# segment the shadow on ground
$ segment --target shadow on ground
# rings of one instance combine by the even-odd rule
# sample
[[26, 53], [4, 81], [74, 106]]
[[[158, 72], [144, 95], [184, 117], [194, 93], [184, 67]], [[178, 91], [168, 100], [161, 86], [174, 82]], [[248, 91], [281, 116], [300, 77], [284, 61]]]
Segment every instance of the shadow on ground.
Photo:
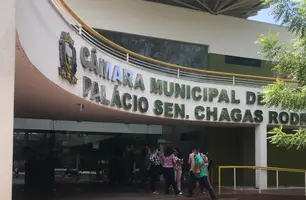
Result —
[[[161, 200], [176, 199], [182, 200], [187, 199], [200, 199], [202, 200], [209, 199], [207, 195], [204, 194], [196, 197], [188, 198], [183, 196], [167, 195], [160, 194], [158, 195], [151, 195], [149, 191], [145, 190], [138, 190], [137, 187], [130, 187], [108, 186], [103, 185], [99, 184], [67, 184], [63, 185], [56, 185], [56, 190], [47, 192], [36, 190], [37, 191], [27, 192], [23, 191], [22, 186], [13, 186], [13, 196], [12, 200], [140, 200], [163, 199]], [[238, 191], [234, 192], [233, 190], [229, 189], [223, 189], [222, 192], [223, 192], [219, 197], [220, 199], [235, 200], [289, 200], [306, 200], [306, 198], [304, 195], [304, 189], [298, 190], [280, 190], [262, 191], [262, 194], [258, 194], [258, 190]], [[159, 188], [159, 191], [162, 191], [162, 188]]]

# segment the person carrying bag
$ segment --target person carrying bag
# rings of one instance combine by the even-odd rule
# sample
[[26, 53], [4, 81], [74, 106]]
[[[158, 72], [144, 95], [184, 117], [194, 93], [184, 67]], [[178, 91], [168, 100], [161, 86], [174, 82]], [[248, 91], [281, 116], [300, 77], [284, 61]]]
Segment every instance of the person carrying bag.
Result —
[[152, 152], [152, 153], [149, 158], [150, 162], [150, 164], [148, 168], [148, 170], [150, 178], [150, 187], [153, 195], [154, 194], [158, 194], [158, 193], [155, 186], [158, 179], [160, 175], [161, 171], [161, 159], [159, 154], [158, 149], [154, 149]]
[[208, 180], [208, 173], [207, 168], [205, 164], [204, 160], [201, 154], [196, 150], [193, 151], [195, 152], [193, 152], [195, 156], [194, 168], [193, 173], [194, 173], [196, 178], [199, 183], [201, 188], [205, 188], [208, 191], [211, 198], [211, 199], [215, 200], [216, 198], [216, 196]]

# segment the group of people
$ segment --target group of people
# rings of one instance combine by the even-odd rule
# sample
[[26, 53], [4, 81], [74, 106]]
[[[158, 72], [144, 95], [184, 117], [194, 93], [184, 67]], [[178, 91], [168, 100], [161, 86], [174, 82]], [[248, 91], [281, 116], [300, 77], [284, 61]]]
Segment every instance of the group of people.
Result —
[[[178, 149], [174, 149], [169, 146], [168, 145], [165, 149], [163, 154], [160, 153], [157, 148], [151, 149], [151, 150], [146, 146], [146, 160], [145, 164], [144, 169], [146, 173], [150, 179], [150, 187], [153, 194], [159, 194], [156, 190], [156, 183], [158, 182], [160, 175], [163, 175], [164, 179], [165, 186], [164, 190], [165, 194], [169, 194], [172, 188], [176, 195], [182, 194], [182, 189], [181, 185], [182, 181], [182, 176], [184, 161], [184, 159], [182, 158]], [[204, 189], [206, 189], [210, 195], [211, 199], [217, 199], [208, 178], [208, 160], [207, 156], [202, 153], [197, 149], [193, 149], [192, 153], [190, 153], [188, 161], [190, 168], [188, 176], [189, 177], [188, 188], [188, 194], [185, 195], [189, 197], [193, 196], [193, 191], [196, 186], [197, 193]], [[144, 181], [141, 182], [144, 184]]]

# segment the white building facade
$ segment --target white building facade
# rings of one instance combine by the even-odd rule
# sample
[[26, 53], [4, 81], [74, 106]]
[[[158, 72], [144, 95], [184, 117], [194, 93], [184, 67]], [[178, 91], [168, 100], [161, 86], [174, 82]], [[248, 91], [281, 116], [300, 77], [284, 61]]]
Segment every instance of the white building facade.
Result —
[[[267, 138], [267, 127], [282, 124], [292, 126], [300, 126], [306, 123], [304, 114], [283, 112], [277, 109], [268, 109], [260, 103], [262, 86], [273, 81], [273, 77], [263, 77], [218, 71], [206, 71], [212, 67], [204, 69], [193, 69], [163, 62], [134, 53], [98, 35], [97, 29], [203, 45], [208, 47], [208, 54], [239, 57], [250, 59], [264, 60], [257, 52], [260, 48], [255, 42], [260, 34], [280, 32], [280, 41], [289, 41], [292, 35], [279, 26], [249, 21], [239, 16], [232, 17], [225, 9], [225, 15], [213, 15], [209, 13], [195, 10], [145, 1], [133, 0], [123, 4], [121, 0], [103, 1], [89, 0], [85, 2], [78, 0], [35, 0], [21, 0], [17, 1], [9, 0], [1, 6], [2, 23], [4, 28], [0, 32], [1, 57], [2, 63], [1, 86], [6, 95], [0, 100], [4, 106], [1, 120], [4, 137], [1, 141], [2, 163], [0, 168], [3, 173], [1, 181], [1, 200], [11, 199], [11, 174], [7, 173], [12, 167], [12, 152], [13, 108], [15, 103], [15, 118], [25, 118], [97, 122], [113, 122], [168, 125], [179, 124], [206, 126], [243, 126], [254, 127], [255, 134], [254, 166], [268, 167]], [[268, 188], [267, 171], [261, 170], [256, 173], [256, 186], [262, 189]], [[15, 119], [15, 128], [21, 129], [29, 125], [29, 121]], [[152, 134], [161, 131], [159, 126], [142, 127]], [[122, 131], [129, 133], [134, 128], [122, 126]], [[15, 87], [15, 101], [14, 100], [14, 82], [15, 56], [16, 60]], [[219, 63], [211, 62], [211, 66]], [[212, 57], [208, 57], [208, 64]], [[75, 124], [68, 127], [75, 128]]]

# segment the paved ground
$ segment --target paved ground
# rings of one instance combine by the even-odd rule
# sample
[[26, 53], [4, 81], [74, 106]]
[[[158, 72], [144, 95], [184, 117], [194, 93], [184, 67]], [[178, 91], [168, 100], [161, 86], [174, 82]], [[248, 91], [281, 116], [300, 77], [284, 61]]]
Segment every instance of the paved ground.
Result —
[[[120, 187], [112, 186], [112, 187], [99, 184], [70, 184], [56, 185], [56, 191], [50, 194], [43, 193], [39, 194], [40, 191], [35, 191], [35, 193], [30, 194], [23, 191], [22, 186], [18, 184], [14, 186], [13, 193], [13, 200], [149, 200], [153, 199], [160, 200], [166, 200], [179, 199], [177, 200], [193, 199], [195, 200], [200, 199], [202, 200], [209, 199], [206, 195], [202, 195], [197, 197], [187, 198], [183, 196], [167, 195], [167, 196], [162, 194], [158, 195], [151, 195], [149, 191], [139, 191], [134, 187]], [[258, 200], [302, 200], [306, 199], [304, 195], [305, 191], [304, 189], [286, 189], [272, 190], [262, 191], [262, 195], [258, 195], [258, 190], [254, 189], [243, 190], [235, 191], [229, 188], [222, 188], [222, 193], [219, 197], [224, 200]], [[159, 191], [162, 191], [162, 188], [159, 188]]]
[[[147, 195], [131, 194], [125, 194], [107, 195], [102, 194], [98, 195], [85, 195], [65, 197], [61, 197], [56, 195], [52, 196], [30, 196], [24, 195], [18, 198], [13, 198], [13, 200], [172, 200], [176, 199], [179, 200], [186, 200], [190, 199], [195, 200], [208, 200], [209, 198], [205, 196], [188, 198], [183, 196], [174, 196], [168, 195], [170, 196], [160, 195], [151, 195], [145, 194]], [[219, 200], [289, 200], [287, 199], [294, 200], [306, 200], [306, 196], [299, 196], [295, 195], [295, 196], [282, 195], [262, 194], [263, 195], [255, 194], [234, 194], [230, 195], [223, 195], [219, 197]]]
[[[55, 193], [51, 195], [41, 195], [43, 194], [37, 195], [38, 194], [33, 195], [22, 193], [13, 196], [13, 200], [174, 200], [172, 199], [185, 200], [189, 199], [198, 200], [208, 200], [209, 198], [205, 195], [189, 198], [183, 196], [167, 195], [167, 196], [162, 194], [158, 195], [131, 193], [104, 194], [103, 192], [99, 193], [84, 193], [80, 192], [73, 194], [69, 192], [65, 194]], [[219, 196], [220, 200], [279, 200], [306, 200], [305, 196], [296, 195], [280, 194], [267, 194], [245, 193], [237, 193], [235, 194], [223, 194]]]

